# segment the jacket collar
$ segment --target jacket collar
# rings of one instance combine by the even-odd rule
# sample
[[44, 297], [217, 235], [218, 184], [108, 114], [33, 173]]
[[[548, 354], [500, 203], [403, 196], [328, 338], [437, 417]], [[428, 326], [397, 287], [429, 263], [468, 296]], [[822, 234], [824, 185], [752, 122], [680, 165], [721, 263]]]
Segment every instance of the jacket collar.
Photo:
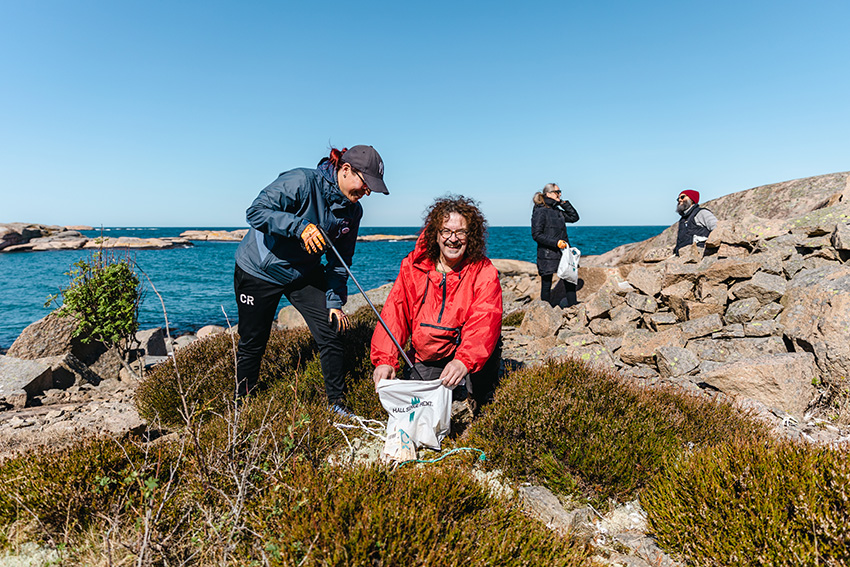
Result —
[[550, 198], [548, 196], [544, 195], [543, 195], [543, 199], [545, 206], [548, 206], [549, 208], [553, 208], [557, 205], [561, 203], [560, 202]]
[[[427, 254], [424, 237], [424, 231], [422, 231], [418, 238], [413, 252], [412, 263], [415, 268], [427, 273], [436, 269], [435, 263]], [[452, 273], [456, 274], [460, 279], [466, 272], [470, 264], [465, 258], [460, 270], [453, 270], [448, 275]]]
[[337, 183], [337, 172], [330, 162], [326, 161], [318, 166], [317, 170], [326, 183], [322, 184], [323, 195], [327, 203], [334, 208], [350, 206], [354, 205], [342, 193]]

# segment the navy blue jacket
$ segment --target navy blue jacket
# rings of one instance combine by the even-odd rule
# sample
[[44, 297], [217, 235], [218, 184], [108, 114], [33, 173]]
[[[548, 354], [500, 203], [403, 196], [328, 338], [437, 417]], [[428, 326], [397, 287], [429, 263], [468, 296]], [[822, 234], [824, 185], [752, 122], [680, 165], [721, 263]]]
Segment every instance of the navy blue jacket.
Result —
[[[284, 173], [262, 190], [245, 214], [250, 228], [236, 251], [236, 263], [247, 273], [257, 278], [280, 285], [292, 283], [308, 275], [321, 265], [322, 254], [309, 254], [304, 250], [300, 236], [309, 223], [316, 224], [324, 229], [347, 264], [351, 265], [362, 214], [362, 206], [358, 203], [351, 203], [338, 188], [335, 169], [326, 162], [315, 169], [298, 168]], [[347, 300], [347, 272], [331, 250], [327, 248], [325, 271], [328, 285], [327, 308], [341, 308]]]
[[697, 214], [702, 210], [706, 210], [695, 204], [687, 214], [680, 219], [678, 225], [677, 240], [674, 249], [674, 253], [678, 254], [679, 250], [684, 247], [689, 246], [695, 242], [694, 237], [700, 237], [696, 242], [699, 247], [705, 247], [705, 240], [711, 234], [711, 229], [698, 223], [696, 219]]
[[565, 223], [573, 223], [579, 221], [579, 215], [569, 201], [558, 202], [543, 195], [544, 204], [535, 204], [532, 214], [531, 225], [532, 238], [537, 242], [537, 266], [539, 275], [550, 275], [556, 273], [561, 257], [561, 251], [556, 244], [560, 240], [564, 240], [569, 244]]

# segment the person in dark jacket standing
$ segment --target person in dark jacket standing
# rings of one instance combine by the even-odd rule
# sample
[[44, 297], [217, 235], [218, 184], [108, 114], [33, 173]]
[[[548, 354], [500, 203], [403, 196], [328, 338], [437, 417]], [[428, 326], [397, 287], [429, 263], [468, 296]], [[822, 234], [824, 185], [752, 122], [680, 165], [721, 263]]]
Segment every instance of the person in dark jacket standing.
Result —
[[711, 211], [699, 205], [700, 193], [692, 189], [686, 189], [681, 192], [677, 198], [677, 212], [681, 217], [678, 228], [676, 244], [674, 248], [674, 253], [678, 254], [681, 248], [695, 244], [703, 249], [710, 233], [717, 227], [717, 219]]
[[[532, 237], [537, 243], [537, 266], [541, 281], [540, 299], [554, 305], [551, 300], [552, 294], [552, 276], [556, 273], [561, 257], [561, 250], [570, 246], [565, 223], [576, 223], [579, 219], [579, 215], [569, 201], [561, 201], [561, 189], [554, 183], [547, 183], [541, 192], [536, 193], [533, 198], [534, 205], [531, 222]], [[559, 303], [562, 308], [577, 304], [576, 285], [562, 280], [565, 290], [565, 299]]]
[[331, 410], [346, 415], [342, 333], [351, 325], [342, 308], [347, 299], [347, 271], [334, 254], [328, 252], [325, 265], [320, 261], [327, 244], [324, 234], [328, 236], [347, 264], [351, 264], [360, 222], [363, 212], [359, 200], [373, 192], [389, 194], [383, 179], [384, 165], [379, 153], [372, 146], [358, 145], [348, 149], [330, 151], [329, 157], [322, 159], [316, 169], [300, 168], [285, 172], [260, 192], [246, 213], [250, 228], [237, 250], [234, 284], [238, 308], [240, 337], [237, 355], [237, 394], [246, 395], [257, 386], [260, 365], [280, 298], [284, 295], [303, 317], [318, 345], [326, 392]]

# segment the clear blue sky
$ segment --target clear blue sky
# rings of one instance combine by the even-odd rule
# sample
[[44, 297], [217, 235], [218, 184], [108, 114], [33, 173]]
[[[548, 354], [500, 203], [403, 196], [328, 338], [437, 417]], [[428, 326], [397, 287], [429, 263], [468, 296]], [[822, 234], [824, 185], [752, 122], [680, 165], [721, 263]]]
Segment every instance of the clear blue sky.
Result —
[[330, 147], [373, 144], [384, 157], [390, 196], [372, 195], [364, 200], [364, 226], [418, 226], [423, 208], [436, 196], [452, 191], [479, 199], [491, 225], [528, 225], [533, 192], [555, 180], [582, 216], [581, 225], [667, 225], [676, 221], [674, 197], [684, 187], [700, 190], [703, 201], [753, 186], [850, 169], [850, 3], [845, 1], [587, 2], [251, 2], [4, 0], [0, 4], [0, 221], [117, 226], [244, 226], [244, 212], [259, 191], [285, 169], [314, 166]]

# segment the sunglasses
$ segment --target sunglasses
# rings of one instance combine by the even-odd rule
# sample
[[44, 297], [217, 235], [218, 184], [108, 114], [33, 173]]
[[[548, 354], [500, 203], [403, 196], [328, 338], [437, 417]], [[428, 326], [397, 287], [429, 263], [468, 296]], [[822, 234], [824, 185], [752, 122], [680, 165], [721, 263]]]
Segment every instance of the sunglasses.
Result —
[[677, 201], [681, 201], [685, 199], [687, 197], [684, 195], [680, 195], [677, 199]]

